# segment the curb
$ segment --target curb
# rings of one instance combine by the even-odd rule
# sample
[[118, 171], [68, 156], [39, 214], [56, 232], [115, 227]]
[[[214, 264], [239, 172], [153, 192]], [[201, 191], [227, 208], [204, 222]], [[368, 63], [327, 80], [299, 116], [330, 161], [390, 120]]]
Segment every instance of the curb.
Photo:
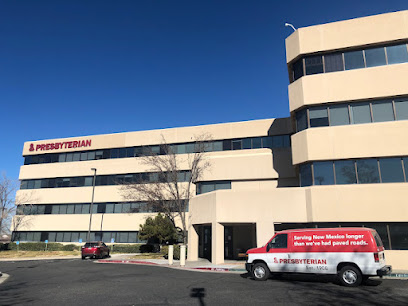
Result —
[[176, 269], [189, 270], [193, 270], [213, 272], [248, 272], [244, 269], [229, 268], [211, 267], [185, 267], [177, 266], [165, 265], [146, 261], [128, 260], [98, 260], [97, 263], [112, 263], [129, 264], [150, 265], [158, 266]]
[[6, 281], [9, 277], [9, 275], [5, 273], [2, 274], [0, 271], [0, 284], [1, 284]]
[[[225, 272], [244, 273], [248, 272], [244, 269], [234, 268], [211, 267], [186, 267], [166, 265], [145, 261], [135, 260], [98, 260], [97, 263], [114, 263], [129, 264], [150, 265], [159, 266], [176, 269], [191, 270], [195, 270], [205, 272], [205, 271], [210, 272]], [[408, 273], [390, 273], [392, 274], [382, 277], [385, 279], [397, 279], [408, 280]]]

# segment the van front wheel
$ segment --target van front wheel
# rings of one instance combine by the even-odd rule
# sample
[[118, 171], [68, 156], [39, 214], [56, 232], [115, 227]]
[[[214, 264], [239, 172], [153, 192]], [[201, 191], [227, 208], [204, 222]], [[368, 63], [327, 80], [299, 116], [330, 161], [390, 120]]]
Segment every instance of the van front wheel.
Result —
[[362, 280], [362, 275], [360, 271], [356, 267], [352, 266], [345, 266], [340, 270], [339, 274], [339, 278], [340, 282], [343, 286], [354, 287], [358, 286], [361, 284]]
[[252, 272], [254, 279], [258, 281], [264, 281], [268, 279], [270, 274], [270, 272], [267, 266], [263, 263], [257, 263], [255, 264], [254, 264]]

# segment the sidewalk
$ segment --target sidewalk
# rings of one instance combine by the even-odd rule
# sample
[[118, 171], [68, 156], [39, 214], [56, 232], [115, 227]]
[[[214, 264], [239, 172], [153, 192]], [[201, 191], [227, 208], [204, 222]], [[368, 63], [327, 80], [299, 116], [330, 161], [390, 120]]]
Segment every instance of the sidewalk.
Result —
[[[246, 273], [245, 266], [245, 261], [241, 261], [227, 260], [222, 264], [216, 265], [205, 259], [201, 259], [197, 261], [186, 261], [185, 265], [184, 267], [180, 266], [180, 261], [176, 260], [173, 261], [173, 265], [169, 265], [167, 259], [130, 259], [130, 256], [123, 256], [123, 258], [117, 258], [103, 259], [96, 261], [99, 263], [132, 264], [153, 265], [171, 268], [180, 269], [201, 271], [216, 272], [242, 273]], [[395, 270], [389, 275], [384, 277], [384, 279], [404, 279], [408, 280], [408, 271], [402, 270]]]

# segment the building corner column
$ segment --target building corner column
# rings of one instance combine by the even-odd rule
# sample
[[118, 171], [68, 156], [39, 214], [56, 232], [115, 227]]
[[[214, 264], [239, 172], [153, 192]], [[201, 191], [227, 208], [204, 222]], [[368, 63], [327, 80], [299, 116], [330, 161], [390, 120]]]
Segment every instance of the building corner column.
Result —
[[212, 224], [212, 252], [211, 256], [212, 258], [211, 262], [214, 264], [220, 264], [224, 263], [224, 226], [219, 223], [215, 222], [213, 223]]
[[199, 236], [197, 232], [197, 228], [193, 225], [189, 226], [188, 234], [188, 238], [187, 257], [187, 261], [197, 261], [198, 259], [199, 238]]

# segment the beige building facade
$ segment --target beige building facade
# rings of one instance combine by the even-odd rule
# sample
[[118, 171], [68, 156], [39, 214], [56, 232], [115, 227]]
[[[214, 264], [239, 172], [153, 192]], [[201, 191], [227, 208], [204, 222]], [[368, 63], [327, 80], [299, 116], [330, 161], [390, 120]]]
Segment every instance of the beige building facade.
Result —
[[[92, 228], [92, 238], [117, 243], [138, 243], [137, 231], [148, 215], [155, 214], [142, 202], [130, 202], [125, 200], [121, 191], [120, 181], [144, 179], [155, 180], [150, 168], [143, 163], [143, 148], [160, 155], [160, 145], [164, 140], [176, 148], [181, 158], [189, 155], [193, 137], [204, 134], [212, 135], [208, 151], [205, 156], [211, 166], [194, 186], [197, 190], [196, 195], [190, 200], [188, 214], [188, 260], [207, 258], [216, 264], [228, 259], [237, 259], [249, 248], [263, 245], [277, 230], [310, 227], [366, 226], [375, 228], [383, 239], [387, 261], [397, 269], [408, 269], [405, 259], [408, 253], [408, 143], [405, 139], [408, 128], [408, 11], [402, 11], [298, 29], [286, 39], [286, 53], [290, 83], [288, 87], [290, 112], [290, 118], [270, 119], [159, 130], [26, 142], [23, 151], [25, 162], [20, 171], [21, 188], [16, 195], [31, 205], [18, 212], [27, 219], [14, 232], [14, 238], [23, 241], [38, 241], [77, 242], [85, 239], [89, 224], [93, 168], [97, 169]], [[188, 165], [182, 163], [180, 170], [182, 175], [188, 173]]]

